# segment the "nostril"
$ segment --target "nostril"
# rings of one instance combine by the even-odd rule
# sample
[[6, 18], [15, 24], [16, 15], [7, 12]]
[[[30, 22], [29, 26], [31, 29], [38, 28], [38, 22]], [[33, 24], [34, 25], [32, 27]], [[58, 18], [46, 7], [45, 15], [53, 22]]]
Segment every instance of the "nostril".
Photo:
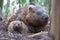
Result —
[[45, 17], [45, 20], [48, 20], [48, 17]]
[[17, 25], [16, 27], [15, 25], [14, 29], [18, 29]]
[[44, 16], [43, 19], [47, 21], [49, 17], [48, 16]]
[[15, 26], [13, 27], [15, 31], [18, 31], [19, 29], [19, 27]]

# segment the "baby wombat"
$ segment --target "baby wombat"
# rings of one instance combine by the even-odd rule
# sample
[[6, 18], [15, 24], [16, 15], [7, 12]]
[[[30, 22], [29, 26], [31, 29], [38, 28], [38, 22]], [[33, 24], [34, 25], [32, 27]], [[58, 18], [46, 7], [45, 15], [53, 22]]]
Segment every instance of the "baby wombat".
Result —
[[23, 33], [28, 33], [29, 31], [27, 26], [21, 21], [15, 20], [16, 21], [12, 21], [8, 26], [8, 31], [14, 33], [14, 32]]

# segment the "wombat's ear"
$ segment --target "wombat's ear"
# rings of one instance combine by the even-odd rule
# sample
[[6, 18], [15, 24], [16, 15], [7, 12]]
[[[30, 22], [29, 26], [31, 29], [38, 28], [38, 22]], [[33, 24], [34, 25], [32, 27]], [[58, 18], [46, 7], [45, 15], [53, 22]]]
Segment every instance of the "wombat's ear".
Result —
[[35, 6], [33, 5], [29, 5], [29, 8], [28, 6], [29, 11], [33, 11]]

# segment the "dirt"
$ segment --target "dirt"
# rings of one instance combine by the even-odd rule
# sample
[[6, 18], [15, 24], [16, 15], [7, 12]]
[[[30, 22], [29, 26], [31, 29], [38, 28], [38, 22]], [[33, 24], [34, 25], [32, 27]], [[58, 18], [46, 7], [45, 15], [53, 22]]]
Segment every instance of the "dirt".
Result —
[[14, 33], [13, 35], [13, 33], [0, 31], [0, 40], [52, 40], [48, 34], [43, 34], [38, 36], [30, 37], [29, 36], [34, 34], [24, 34]]

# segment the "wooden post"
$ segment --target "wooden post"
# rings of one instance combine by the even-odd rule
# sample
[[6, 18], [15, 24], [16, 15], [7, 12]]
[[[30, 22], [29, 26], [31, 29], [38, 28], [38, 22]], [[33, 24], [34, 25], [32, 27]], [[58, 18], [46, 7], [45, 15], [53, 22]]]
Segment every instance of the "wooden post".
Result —
[[60, 0], [52, 0], [52, 8], [51, 21], [51, 28], [50, 32], [55, 38], [55, 40], [60, 40]]

